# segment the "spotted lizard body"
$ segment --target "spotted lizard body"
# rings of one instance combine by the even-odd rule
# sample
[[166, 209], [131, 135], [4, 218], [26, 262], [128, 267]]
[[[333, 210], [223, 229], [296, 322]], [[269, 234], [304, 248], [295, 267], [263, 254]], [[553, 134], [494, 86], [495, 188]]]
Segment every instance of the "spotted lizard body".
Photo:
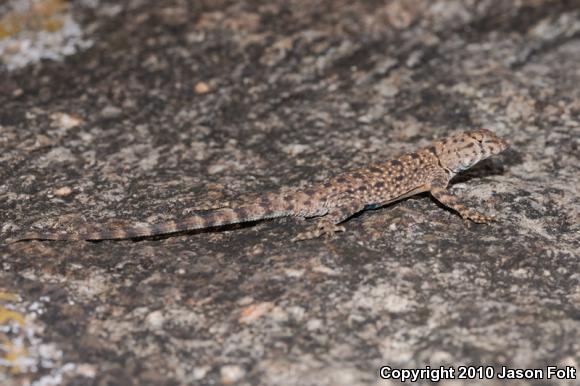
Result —
[[293, 241], [311, 239], [345, 230], [341, 223], [362, 210], [374, 208], [423, 192], [429, 192], [441, 204], [458, 212], [460, 216], [478, 223], [488, 223], [494, 219], [470, 209], [459, 203], [456, 197], [447, 190], [448, 183], [456, 174], [471, 167], [480, 161], [505, 150], [509, 145], [489, 130], [480, 130], [460, 133], [435, 142], [430, 146], [388, 161], [369, 165], [365, 168], [345, 172], [323, 182], [314, 184], [307, 188], [266, 194], [254, 202], [236, 207], [228, 207], [194, 215], [180, 220], [151, 225], [114, 228], [84, 233], [32, 232], [25, 234], [13, 241], [36, 240], [93, 240], [126, 239], [167, 234], [183, 231], [209, 228], [281, 217], [320, 218], [313, 228], [295, 237]]

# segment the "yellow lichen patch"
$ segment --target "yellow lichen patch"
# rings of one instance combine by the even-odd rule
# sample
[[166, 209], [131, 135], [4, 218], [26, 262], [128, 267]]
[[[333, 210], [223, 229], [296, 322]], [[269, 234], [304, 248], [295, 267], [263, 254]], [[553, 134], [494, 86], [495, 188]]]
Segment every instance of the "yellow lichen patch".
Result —
[[74, 20], [72, 3], [68, 0], [11, 0], [1, 7], [3, 13], [0, 17], [0, 66], [12, 70], [25, 67], [32, 63], [36, 63], [44, 59], [57, 61], [92, 46], [92, 41], [83, 37], [83, 27]]
[[9, 364], [4, 366], [0, 365], [0, 371], [7, 371], [13, 374], [19, 374], [24, 370], [18, 364], [22, 358], [27, 358], [29, 355], [27, 350], [25, 346], [21, 344], [15, 344], [2, 334], [0, 334], [0, 358], [4, 364]]
[[11, 321], [18, 323], [21, 327], [25, 325], [25, 320], [23, 315], [19, 313], [5, 308], [0, 306], [0, 325], [5, 324]]
[[3, 301], [16, 302], [19, 300], [19, 296], [16, 294], [8, 292], [5, 292], [0, 290], [0, 301]]
[[27, 11], [16, 11], [10, 12], [0, 19], [0, 39], [16, 35], [24, 31], [39, 31], [54, 32], [63, 27], [64, 23], [62, 15], [68, 6], [68, 2], [64, 0], [31, 0], [30, 5]]
[[[0, 305], [0, 328], [3, 332], [0, 335], [0, 371], [9, 372], [16, 375], [22, 371], [20, 364], [23, 358], [28, 358], [28, 352], [24, 344], [25, 339], [23, 339], [24, 329], [26, 321], [24, 315], [19, 312], [12, 310]], [[0, 302], [9, 303], [17, 302], [20, 300], [18, 295], [10, 292], [0, 291]], [[13, 327], [15, 323], [19, 327]]]

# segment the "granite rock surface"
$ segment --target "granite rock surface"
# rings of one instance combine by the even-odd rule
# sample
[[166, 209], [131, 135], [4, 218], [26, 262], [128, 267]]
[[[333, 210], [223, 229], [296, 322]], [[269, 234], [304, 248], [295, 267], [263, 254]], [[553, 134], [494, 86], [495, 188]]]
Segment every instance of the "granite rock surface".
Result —
[[[580, 4], [576, 1], [431, 0], [355, 1], [81, 1], [71, 3], [45, 0], [40, 15], [51, 22], [31, 24], [11, 0], [1, 7], [0, 38], [13, 41], [0, 58], [0, 384], [128, 385], [135, 384], [348, 385], [399, 384], [378, 377], [380, 367], [411, 368], [466, 365], [527, 368], [580, 367]], [[241, 201], [280, 186], [302, 186], [344, 170], [387, 159], [456, 131], [485, 127], [508, 139], [512, 149], [458, 177], [451, 188], [469, 205], [499, 218], [491, 225], [468, 224], [424, 195], [361, 214], [346, 223], [347, 230], [333, 239], [293, 243], [289, 240], [307, 224], [284, 219], [219, 230], [131, 241], [101, 242], [30, 242], [5, 245], [4, 240], [26, 230], [75, 230], [170, 220], [225, 202]], [[76, 36], [83, 43], [45, 55], [59, 30], [64, 45]], [[35, 55], [20, 55], [38, 46], [45, 47]], [[6, 28], [21, 23], [21, 30]]]

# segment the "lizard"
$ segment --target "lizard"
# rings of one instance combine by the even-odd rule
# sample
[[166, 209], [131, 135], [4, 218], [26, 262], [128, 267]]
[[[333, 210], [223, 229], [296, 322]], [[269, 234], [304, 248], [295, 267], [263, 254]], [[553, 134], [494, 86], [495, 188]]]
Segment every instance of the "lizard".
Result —
[[450, 180], [457, 174], [472, 167], [480, 161], [502, 152], [509, 147], [508, 142], [486, 129], [456, 133], [444, 139], [434, 141], [431, 145], [386, 161], [371, 164], [363, 168], [347, 171], [326, 180], [301, 189], [289, 189], [279, 192], [271, 192], [258, 197], [255, 201], [231, 207], [223, 207], [203, 213], [196, 213], [180, 220], [148, 225], [109, 228], [90, 232], [71, 233], [51, 232], [30, 232], [10, 241], [41, 240], [85, 240], [90, 241], [139, 238], [195, 230], [283, 217], [319, 218], [314, 226], [294, 237], [293, 241], [306, 240], [345, 231], [344, 222], [357, 213], [367, 209], [375, 209], [419, 193], [430, 192], [431, 196], [442, 205], [455, 211], [463, 218], [478, 223], [490, 223], [496, 219], [480, 213], [461, 204], [456, 196], [447, 189]]

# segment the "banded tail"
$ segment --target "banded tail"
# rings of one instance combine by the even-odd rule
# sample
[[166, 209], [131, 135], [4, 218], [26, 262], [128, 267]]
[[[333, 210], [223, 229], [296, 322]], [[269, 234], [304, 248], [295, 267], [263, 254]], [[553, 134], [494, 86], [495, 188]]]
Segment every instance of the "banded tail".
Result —
[[209, 228], [232, 224], [289, 216], [293, 212], [286, 210], [278, 210], [260, 205], [251, 205], [238, 208], [231, 208], [215, 210], [207, 213], [197, 214], [178, 221], [171, 221], [163, 223], [141, 226], [126, 227], [107, 229], [93, 232], [79, 233], [35, 232], [30, 232], [9, 241], [9, 243], [30, 240], [85, 240], [90, 241], [124, 239], [161, 235], [184, 231]]

